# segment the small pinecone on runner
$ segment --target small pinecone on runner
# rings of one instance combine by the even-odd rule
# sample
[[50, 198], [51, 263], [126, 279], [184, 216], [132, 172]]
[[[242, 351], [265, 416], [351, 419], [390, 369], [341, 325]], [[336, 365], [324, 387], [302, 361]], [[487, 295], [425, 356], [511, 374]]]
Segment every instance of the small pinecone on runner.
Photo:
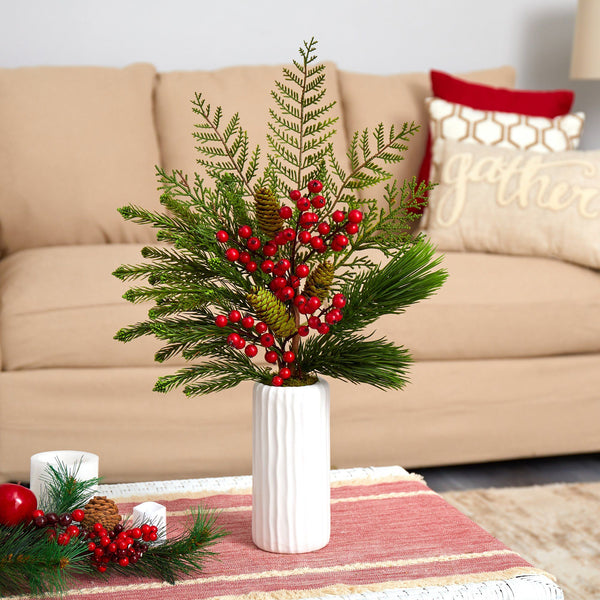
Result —
[[101, 523], [108, 531], [112, 531], [114, 528], [122, 519], [118, 512], [118, 506], [114, 501], [104, 496], [94, 496], [84, 508], [85, 516], [81, 526], [87, 531], [91, 531], [95, 523]]
[[263, 187], [255, 190], [255, 208], [257, 221], [261, 230], [269, 239], [273, 239], [282, 229], [283, 221], [279, 213], [281, 207], [277, 197], [269, 188]]
[[314, 296], [318, 297], [321, 301], [325, 300], [329, 294], [329, 291], [334, 278], [334, 265], [329, 261], [320, 263], [309, 275], [306, 281], [303, 293], [308, 297]]

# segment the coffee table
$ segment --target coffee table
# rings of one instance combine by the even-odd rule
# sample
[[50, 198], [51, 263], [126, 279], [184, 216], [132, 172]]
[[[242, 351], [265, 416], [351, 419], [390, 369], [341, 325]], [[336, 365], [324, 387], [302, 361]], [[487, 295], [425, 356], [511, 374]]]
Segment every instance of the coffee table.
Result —
[[[273, 555], [256, 549], [247, 538], [238, 540], [235, 554], [224, 552], [214, 573], [209, 562], [204, 573], [173, 587], [157, 582], [131, 584], [125, 581], [102, 592], [103, 600], [136, 598], [213, 598], [258, 599], [383, 600], [563, 600], [563, 592], [550, 576], [534, 568], [451, 507], [416, 476], [397, 466], [360, 469], [335, 470], [331, 472], [332, 494], [332, 541], [327, 549], [304, 555]], [[126, 512], [139, 501], [152, 500], [167, 504], [168, 515], [181, 515], [185, 502], [215, 502], [234, 538], [237, 530], [244, 532], [248, 527], [251, 509], [251, 477], [243, 476], [107, 485], [100, 486], [99, 493], [114, 498]], [[341, 542], [346, 535], [349, 539], [363, 523], [351, 525], [350, 515], [366, 504], [373, 506], [373, 523], [366, 529], [378, 539], [390, 541], [390, 523], [408, 519], [409, 504], [417, 507], [426, 501], [444, 513], [446, 521], [456, 519], [458, 531], [475, 531], [474, 538], [488, 545], [472, 549], [492, 551], [464, 553], [465, 545], [458, 539], [445, 540], [444, 544], [451, 548], [463, 547], [462, 554], [442, 554], [405, 560], [409, 539], [392, 540], [391, 553], [382, 561], [374, 542], [364, 541], [372, 547], [363, 548], [362, 562], [358, 563], [352, 553], [358, 542], [344, 546]], [[422, 548], [429, 548], [440, 541], [432, 538], [432, 527], [422, 509], [412, 529]], [[471, 575], [464, 565], [476, 559], [487, 561], [491, 568]], [[413, 579], [403, 571], [418, 564], [428, 565], [427, 576]], [[378, 533], [380, 507], [382, 513], [388, 509], [402, 512], [391, 513], [393, 519]], [[493, 565], [492, 561], [499, 556], [508, 561], [505, 571]], [[394, 569], [404, 580], [395, 585], [389, 572]], [[301, 576], [313, 578], [312, 583], [291, 585], [290, 581], [300, 581]], [[349, 571], [357, 575], [348, 586]], [[397, 503], [389, 506], [382, 504], [390, 499]], [[101, 592], [101, 588], [95, 588], [94, 597]], [[338, 545], [343, 552], [333, 553]], [[431, 522], [437, 518], [432, 511]]]

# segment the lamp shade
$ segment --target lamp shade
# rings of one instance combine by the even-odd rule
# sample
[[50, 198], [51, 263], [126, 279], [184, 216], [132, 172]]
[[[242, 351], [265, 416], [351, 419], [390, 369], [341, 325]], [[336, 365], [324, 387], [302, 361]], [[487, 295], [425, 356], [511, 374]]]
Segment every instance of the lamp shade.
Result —
[[572, 79], [600, 79], [600, 0], [578, 0], [578, 6], [576, 18], [570, 74]]

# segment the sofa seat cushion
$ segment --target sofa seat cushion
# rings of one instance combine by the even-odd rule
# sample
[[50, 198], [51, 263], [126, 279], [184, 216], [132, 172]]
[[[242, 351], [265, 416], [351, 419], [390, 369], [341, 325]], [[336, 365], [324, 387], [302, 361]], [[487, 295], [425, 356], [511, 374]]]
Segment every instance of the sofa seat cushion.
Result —
[[397, 343], [406, 346], [417, 360], [444, 360], [531, 357], [600, 352], [600, 272], [553, 259], [480, 253], [446, 252], [442, 265], [450, 275], [436, 296], [408, 308], [404, 315], [383, 317], [376, 324], [377, 332], [388, 336]]
[[[0, 262], [0, 287], [1, 291], [0, 334], [4, 370], [49, 368], [118, 367], [150, 366], [156, 364], [153, 359], [154, 353], [162, 344], [153, 338], [145, 337], [126, 344], [113, 339], [114, 334], [122, 327], [144, 320], [147, 315], [148, 305], [132, 304], [122, 299], [122, 295], [130, 286], [111, 275], [120, 264], [135, 264], [143, 261], [140, 255], [141, 244], [107, 244], [31, 249], [18, 252]], [[175, 363], [178, 359], [171, 359], [168, 364]]]
[[134, 200], [146, 208], [159, 208], [159, 195], [156, 189], [155, 165], [160, 161], [152, 108], [153, 88], [156, 74], [153, 65], [137, 64], [122, 69], [99, 67], [26, 67], [14, 69], [0, 69], [0, 163], [3, 169], [0, 184], [0, 252], [9, 253], [28, 248], [76, 244], [151, 242], [155, 238], [152, 229], [124, 221], [116, 209]]

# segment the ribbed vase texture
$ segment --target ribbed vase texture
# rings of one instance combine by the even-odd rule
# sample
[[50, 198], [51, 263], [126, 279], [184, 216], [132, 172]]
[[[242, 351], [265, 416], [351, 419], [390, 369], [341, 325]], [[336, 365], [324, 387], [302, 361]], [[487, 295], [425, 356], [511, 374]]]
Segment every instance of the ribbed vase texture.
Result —
[[253, 470], [252, 533], [254, 543], [263, 550], [279, 553], [299, 553], [317, 550], [327, 545], [330, 535], [330, 468], [329, 387], [326, 381], [320, 380], [313, 385], [300, 387], [275, 387], [257, 383], [254, 387], [253, 400]]

